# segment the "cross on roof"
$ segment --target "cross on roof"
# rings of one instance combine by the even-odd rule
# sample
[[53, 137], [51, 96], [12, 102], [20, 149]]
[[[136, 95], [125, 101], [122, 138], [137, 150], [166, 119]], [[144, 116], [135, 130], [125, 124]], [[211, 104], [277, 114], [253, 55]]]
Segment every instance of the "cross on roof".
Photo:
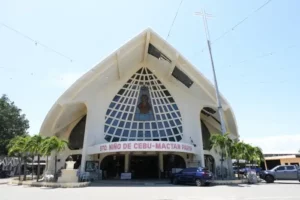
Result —
[[206, 13], [205, 9], [203, 9], [203, 10], [199, 12], [195, 12], [195, 15], [199, 15], [202, 16], [205, 30], [206, 36], [208, 41], [209, 39], [210, 41], [210, 37], [208, 27], [207, 20], [208, 18], [212, 18], [213, 16], [213, 15]]

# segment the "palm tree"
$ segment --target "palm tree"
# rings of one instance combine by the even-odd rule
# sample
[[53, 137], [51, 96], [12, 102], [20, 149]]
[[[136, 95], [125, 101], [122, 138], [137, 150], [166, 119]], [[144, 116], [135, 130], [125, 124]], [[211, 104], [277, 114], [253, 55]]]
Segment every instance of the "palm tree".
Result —
[[8, 145], [8, 155], [10, 156], [14, 156], [18, 157], [19, 163], [19, 167], [18, 165], [19, 171], [19, 180], [21, 180], [21, 165], [23, 160], [24, 166], [24, 176], [23, 180], [26, 181], [27, 161], [28, 152], [26, 148], [30, 139], [30, 136], [17, 136], [10, 141]]
[[[37, 170], [37, 181], [39, 180], [40, 172], [40, 157], [42, 153], [41, 150], [42, 150], [41, 146], [42, 147], [43, 140], [44, 140], [42, 136], [38, 135], [32, 136], [28, 143], [27, 146], [28, 151], [34, 156], [37, 156], [37, 163], [38, 161]], [[33, 168], [33, 165], [32, 166]]]
[[[247, 150], [248, 150], [247, 147], [246, 143], [243, 143], [245, 142], [235, 140], [234, 142], [233, 140], [233, 143], [231, 147], [231, 158], [236, 159], [238, 168], [239, 171], [240, 167], [239, 161], [246, 158], [248, 153]], [[238, 176], [239, 178], [241, 177], [239, 176]]]
[[229, 133], [225, 133], [224, 135], [218, 134], [212, 134], [210, 138], [211, 145], [211, 149], [213, 149], [218, 153], [221, 155], [221, 173], [222, 179], [224, 178], [223, 173], [223, 166], [224, 158], [226, 158], [230, 157], [231, 149], [232, 149], [232, 145], [233, 141], [229, 138]]
[[261, 164], [261, 163], [264, 159], [264, 157], [262, 149], [259, 147], [255, 146], [254, 148], [253, 146], [254, 152], [253, 160], [256, 162], [258, 163], [256, 164]]
[[63, 151], [66, 147], [68, 143], [67, 141], [59, 139], [59, 138], [55, 136], [51, 136], [53, 137], [46, 138], [42, 144], [42, 152], [46, 155], [48, 156], [50, 151], [51, 152], [54, 151], [55, 153], [55, 167], [54, 171], [55, 177], [56, 179], [57, 163], [57, 157], [59, 152]]
[[51, 146], [48, 145], [49, 141], [49, 137], [48, 137], [44, 138], [44, 139], [41, 145], [41, 154], [42, 156], [46, 156], [46, 167], [45, 171], [49, 170], [48, 169], [48, 159], [51, 154], [51, 153], [53, 149], [52, 150]]

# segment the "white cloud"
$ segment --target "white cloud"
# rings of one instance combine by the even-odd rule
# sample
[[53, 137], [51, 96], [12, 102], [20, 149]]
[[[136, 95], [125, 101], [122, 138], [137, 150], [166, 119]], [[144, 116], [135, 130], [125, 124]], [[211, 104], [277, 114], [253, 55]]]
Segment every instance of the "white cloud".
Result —
[[287, 135], [273, 136], [269, 136], [254, 138], [244, 138], [243, 140], [248, 143], [262, 148], [264, 153], [297, 153], [300, 148], [300, 134], [298, 135]]

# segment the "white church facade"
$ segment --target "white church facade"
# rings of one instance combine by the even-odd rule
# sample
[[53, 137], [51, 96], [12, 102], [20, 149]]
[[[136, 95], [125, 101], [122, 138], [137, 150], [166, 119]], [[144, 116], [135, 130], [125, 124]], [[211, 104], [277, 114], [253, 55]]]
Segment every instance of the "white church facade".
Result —
[[[220, 122], [217, 111], [217, 104], [214, 86], [190, 63], [175, 49], [150, 29], [146, 29], [77, 80], [55, 103], [47, 115], [42, 125], [40, 132], [43, 136], [50, 136], [55, 135], [70, 142], [67, 149], [59, 154], [57, 162], [59, 168], [63, 167], [67, 158], [71, 155], [76, 161], [75, 168], [79, 168], [81, 172], [88, 171], [91, 166], [97, 167], [102, 170], [105, 179], [119, 178], [121, 173], [131, 173], [132, 178], [166, 178], [170, 172], [172, 168], [180, 168], [200, 166], [205, 166], [215, 173], [220, 165], [220, 156], [210, 149], [209, 138], [211, 134], [220, 134]], [[221, 101], [224, 112], [224, 118], [227, 131], [231, 133], [230, 137], [234, 139], [239, 137], [234, 114], [231, 107], [222, 95]], [[53, 170], [54, 157], [50, 158], [49, 171]], [[231, 169], [230, 162], [225, 162], [226, 169]]]

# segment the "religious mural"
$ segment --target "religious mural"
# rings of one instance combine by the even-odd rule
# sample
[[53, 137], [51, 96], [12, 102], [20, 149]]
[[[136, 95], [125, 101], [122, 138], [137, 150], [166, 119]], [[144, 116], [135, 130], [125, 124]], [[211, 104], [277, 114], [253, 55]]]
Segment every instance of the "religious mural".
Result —
[[137, 121], [149, 121], [154, 120], [154, 117], [152, 109], [151, 102], [150, 98], [149, 91], [148, 87], [144, 86], [143, 85], [140, 89], [140, 93], [139, 98], [137, 105], [137, 108], [135, 114], [135, 118], [133, 118]]

